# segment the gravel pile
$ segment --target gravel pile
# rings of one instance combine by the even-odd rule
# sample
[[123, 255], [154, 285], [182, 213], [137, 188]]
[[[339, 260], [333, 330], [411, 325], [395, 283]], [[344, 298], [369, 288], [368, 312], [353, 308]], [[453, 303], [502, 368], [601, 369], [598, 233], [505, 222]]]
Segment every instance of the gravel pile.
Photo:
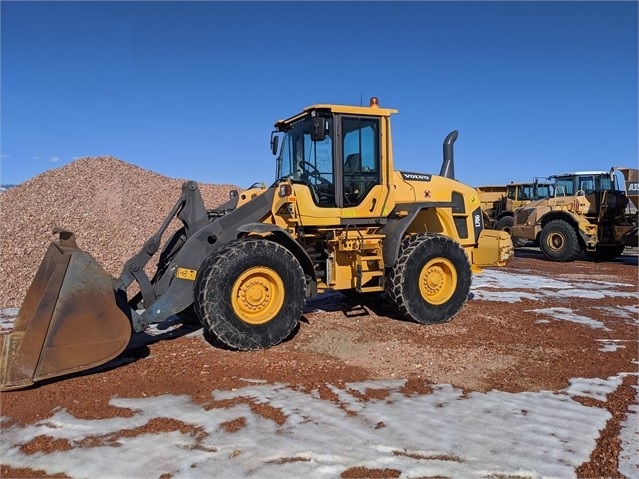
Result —
[[[118, 277], [125, 263], [161, 225], [166, 216], [181, 195], [181, 185], [186, 180], [169, 178], [108, 156], [79, 159], [66, 166], [46, 172], [0, 194], [0, 273], [3, 279], [0, 288], [0, 308], [19, 307], [46, 251], [49, 244], [56, 236], [52, 234], [53, 228], [60, 227], [74, 232], [78, 246], [90, 253], [109, 274]], [[199, 184], [206, 208], [214, 208], [228, 199], [230, 190], [240, 188], [230, 185]], [[180, 220], [174, 220], [168, 230], [173, 231], [181, 226]], [[168, 239], [168, 231], [162, 240]]]

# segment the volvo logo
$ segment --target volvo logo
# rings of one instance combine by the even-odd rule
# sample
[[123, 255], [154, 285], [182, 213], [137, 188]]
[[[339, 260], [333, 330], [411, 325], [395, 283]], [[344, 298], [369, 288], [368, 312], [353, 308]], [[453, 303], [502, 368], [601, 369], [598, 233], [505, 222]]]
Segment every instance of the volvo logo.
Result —
[[400, 172], [400, 175], [401, 173], [403, 179], [409, 181], [431, 181], [431, 175], [427, 174], [417, 173], [404, 172]]

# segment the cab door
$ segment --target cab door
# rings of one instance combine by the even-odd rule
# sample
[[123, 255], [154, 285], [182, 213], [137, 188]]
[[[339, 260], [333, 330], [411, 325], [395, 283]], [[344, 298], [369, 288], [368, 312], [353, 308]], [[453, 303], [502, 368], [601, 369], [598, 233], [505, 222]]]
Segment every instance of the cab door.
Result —
[[375, 117], [344, 115], [338, 115], [337, 121], [339, 145], [336, 157], [335, 174], [342, 180], [337, 182], [336, 195], [338, 206], [342, 208], [342, 218], [367, 218], [380, 215], [384, 190], [382, 186], [381, 122], [379, 117]]

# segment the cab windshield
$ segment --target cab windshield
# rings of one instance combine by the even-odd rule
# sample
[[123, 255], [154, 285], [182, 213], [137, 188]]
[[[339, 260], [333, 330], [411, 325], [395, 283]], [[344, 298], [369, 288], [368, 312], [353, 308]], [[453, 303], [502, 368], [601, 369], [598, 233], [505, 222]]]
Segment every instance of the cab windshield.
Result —
[[533, 198], [536, 199], [548, 198], [554, 195], [553, 194], [554, 189], [553, 185], [537, 185], [533, 190]]
[[334, 188], [332, 118], [326, 116], [326, 135], [323, 141], [313, 141], [311, 137], [312, 119], [310, 115], [302, 118], [292, 123], [281, 138], [282, 144], [277, 160], [277, 179], [287, 178], [310, 186], [317, 203], [333, 202]]
[[615, 185], [612, 184], [610, 176], [603, 174], [581, 174], [581, 175], [561, 177], [557, 177], [555, 181], [555, 189], [557, 196], [572, 196], [578, 194], [589, 194], [598, 191], [615, 189]]

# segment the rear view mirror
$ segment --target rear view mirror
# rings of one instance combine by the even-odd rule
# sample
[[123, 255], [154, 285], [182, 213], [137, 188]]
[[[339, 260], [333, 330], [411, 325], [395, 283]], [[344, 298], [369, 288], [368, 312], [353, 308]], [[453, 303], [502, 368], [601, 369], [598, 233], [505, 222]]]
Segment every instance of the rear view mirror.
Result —
[[324, 117], [315, 116], [312, 120], [311, 130], [310, 135], [312, 141], [323, 141], [326, 136], [326, 121]]
[[277, 154], [279, 141], [279, 135], [278, 137], [275, 133], [277, 132], [273, 132], [271, 136], [271, 150], [274, 156], [275, 155]]

